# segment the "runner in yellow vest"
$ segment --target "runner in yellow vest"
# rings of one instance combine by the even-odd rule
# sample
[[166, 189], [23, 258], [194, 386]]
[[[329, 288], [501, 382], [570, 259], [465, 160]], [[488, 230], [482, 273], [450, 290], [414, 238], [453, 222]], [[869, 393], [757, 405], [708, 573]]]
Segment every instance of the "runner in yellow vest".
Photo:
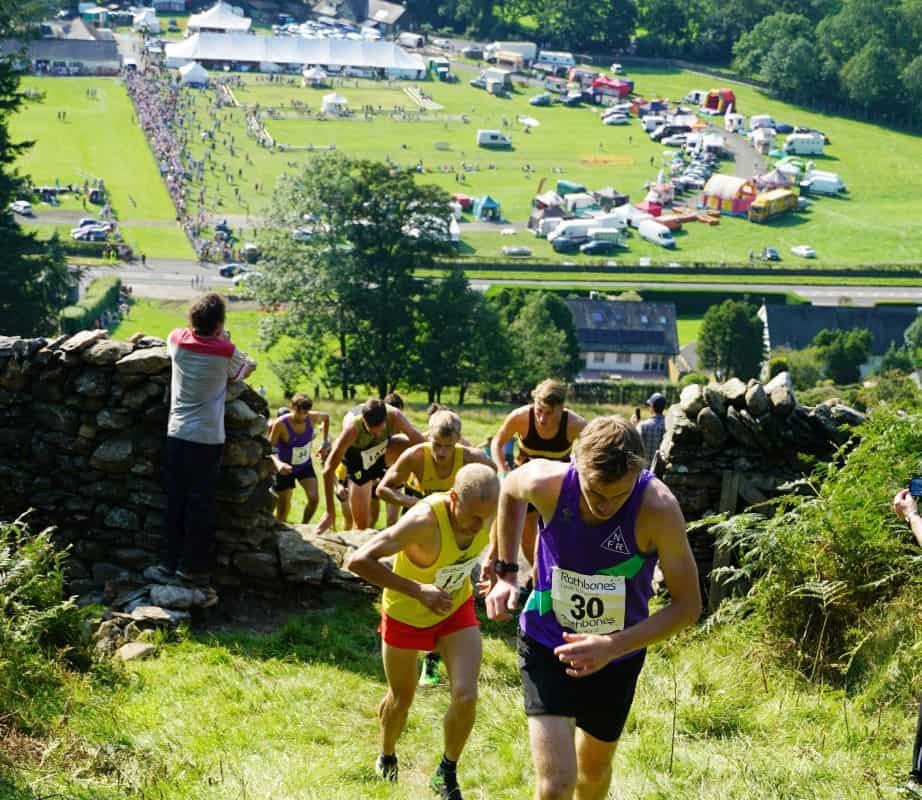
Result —
[[[435, 410], [429, 417], [426, 442], [407, 448], [388, 470], [377, 489], [377, 495], [388, 503], [407, 508], [412, 507], [425, 497], [435, 492], [447, 491], [453, 486], [456, 474], [467, 463], [480, 463], [492, 466], [492, 460], [480, 449], [461, 444], [461, 418], [454, 412], [445, 408]], [[419, 680], [419, 687], [431, 688], [439, 684], [439, 656], [437, 652], [428, 652], [424, 658]]]
[[[495, 472], [484, 464], [470, 464], [459, 469], [450, 492], [430, 495], [407, 512], [397, 523], [373, 537], [350, 557], [347, 568], [366, 580], [384, 588], [381, 625], [382, 657], [388, 690], [378, 709], [380, 724], [380, 752], [375, 768], [380, 779], [397, 781], [396, 742], [404, 727], [417, 685], [416, 670], [419, 651], [438, 650], [446, 664], [452, 698], [444, 720], [444, 755], [431, 783], [442, 800], [462, 800], [455, 768], [474, 723], [482, 649], [470, 575], [488, 541], [488, 529], [497, 509], [500, 482]], [[393, 569], [380, 562], [387, 556], [396, 556]]]

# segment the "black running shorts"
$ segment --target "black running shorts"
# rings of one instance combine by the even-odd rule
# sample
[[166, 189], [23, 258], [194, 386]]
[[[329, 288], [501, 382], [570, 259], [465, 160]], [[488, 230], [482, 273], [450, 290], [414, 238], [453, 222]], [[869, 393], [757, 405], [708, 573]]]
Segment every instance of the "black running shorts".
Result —
[[361, 455], [362, 454], [347, 450], [343, 462], [345, 464], [349, 481], [357, 485], [363, 485], [373, 480], [379, 480], [384, 477], [387, 470], [385, 454], [382, 454], [367, 470], [363, 466]]
[[306, 465], [302, 465], [298, 474], [290, 473], [286, 475], [279, 473], [275, 474], [274, 485], [275, 491], [282, 491], [294, 489], [297, 481], [308, 479], [316, 479], [315, 469], [312, 461], [307, 461]]
[[637, 680], [645, 660], [645, 651], [628, 659], [610, 664], [598, 672], [583, 678], [573, 678], [567, 675], [565, 666], [550, 649], [524, 634], [520, 629], [518, 635], [518, 661], [524, 689], [525, 712], [529, 716], [551, 715], [575, 718], [576, 726], [597, 739], [607, 742], [617, 741], [620, 737], [632, 705]]

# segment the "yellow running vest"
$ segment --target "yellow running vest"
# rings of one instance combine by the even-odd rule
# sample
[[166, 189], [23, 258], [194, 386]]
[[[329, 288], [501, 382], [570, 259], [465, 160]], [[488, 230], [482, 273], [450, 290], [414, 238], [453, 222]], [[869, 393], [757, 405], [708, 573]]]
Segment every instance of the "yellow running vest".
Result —
[[472, 594], [470, 574], [489, 540], [489, 528], [486, 526], [478, 532], [471, 543], [464, 551], [460, 551], [448, 517], [448, 495], [439, 493], [430, 496], [420, 501], [430, 505], [438, 523], [441, 541], [439, 554], [435, 562], [429, 567], [419, 567], [402, 551], [395, 556], [394, 572], [402, 577], [424, 584], [438, 585], [453, 596], [451, 608], [447, 614], [439, 615], [425, 607], [422, 603], [401, 592], [385, 588], [382, 599], [382, 610], [388, 617], [415, 627], [426, 628], [435, 625], [457, 610]]

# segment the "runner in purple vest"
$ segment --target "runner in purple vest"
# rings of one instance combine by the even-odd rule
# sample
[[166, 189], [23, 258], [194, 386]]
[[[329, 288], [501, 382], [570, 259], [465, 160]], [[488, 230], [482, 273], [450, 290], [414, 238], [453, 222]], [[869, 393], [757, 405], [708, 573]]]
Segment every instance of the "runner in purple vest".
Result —
[[291, 413], [281, 416], [273, 423], [270, 433], [270, 443], [273, 448], [272, 457], [277, 470], [274, 487], [277, 498], [276, 517], [283, 521], [287, 521], [292, 495], [296, 482], [300, 484], [306, 493], [308, 501], [302, 517], [302, 523], [309, 522], [316, 510], [319, 500], [317, 479], [312, 460], [312, 444], [315, 434], [315, 425], [323, 425], [323, 438], [320, 450], [321, 459], [325, 457], [329, 449], [329, 414], [312, 411], [312, 400], [299, 392], [291, 398]]
[[[527, 506], [533, 503], [543, 520], [538, 540], [534, 589], [520, 617], [519, 658], [536, 780], [535, 800], [603, 800], [608, 794], [615, 750], [631, 706], [646, 647], [696, 622], [701, 610], [697, 571], [685, 534], [685, 523], [677, 501], [664, 484], [646, 470], [642, 440], [635, 428], [622, 418], [610, 416], [593, 419], [583, 430], [571, 464], [535, 459], [511, 473], [503, 482], [497, 520], [499, 557], [493, 566], [497, 581], [486, 601], [490, 619], [510, 619], [519, 597], [517, 554]], [[671, 604], [649, 616], [652, 574], [657, 559], [670, 590]]]

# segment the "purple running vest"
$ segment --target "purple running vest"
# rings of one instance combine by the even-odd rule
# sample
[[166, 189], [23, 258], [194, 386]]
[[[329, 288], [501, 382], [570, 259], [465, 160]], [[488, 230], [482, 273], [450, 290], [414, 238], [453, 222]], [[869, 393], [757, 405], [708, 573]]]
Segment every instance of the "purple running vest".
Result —
[[309, 455], [307, 460], [298, 465], [294, 465], [292, 460], [295, 448], [309, 447], [314, 436], [314, 432], [309, 417], [306, 421], [304, 433], [295, 433], [290, 421], [290, 415], [285, 415], [280, 419], [287, 429], [288, 437], [288, 443], [284, 442], [280, 439], [277, 444], [278, 456], [283, 462], [293, 465], [292, 475], [296, 476], [305, 473], [310, 467]]
[[[534, 589], [520, 617], [521, 629], [531, 638], [551, 649], [563, 644], [562, 632], [575, 630], [572, 626], [562, 627], [554, 613], [552, 601], [552, 578], [554, 566], [567, 572], [559, 574], [559, 592], [569, 605], [569, 612], [585, 626], [580, 632], [592, 632], [593, 616], [601, 623], [621, 613], [620, 607], [614, 613], [599, 599], [593, 599], [594, 587], [623, 583], [623, 628], [635, 625], [647, 618], [656, 554], [645, 556], [639, 552], [635, 538], [635, 526], [645, 487], [654, 476], [647, 470], [642, 471], [628, 499], [611, 519], [596, 525], [588, 525], [580, 517], [580, 488], [576, 465], [571, 463], [564, 477], [556, 509], [550, 522], [541, 525], [537, 554]], [[636, 651], [615, 660], [624, 660], [640, 651]], [[577, 577], [574, 573], [595, 578]]]

